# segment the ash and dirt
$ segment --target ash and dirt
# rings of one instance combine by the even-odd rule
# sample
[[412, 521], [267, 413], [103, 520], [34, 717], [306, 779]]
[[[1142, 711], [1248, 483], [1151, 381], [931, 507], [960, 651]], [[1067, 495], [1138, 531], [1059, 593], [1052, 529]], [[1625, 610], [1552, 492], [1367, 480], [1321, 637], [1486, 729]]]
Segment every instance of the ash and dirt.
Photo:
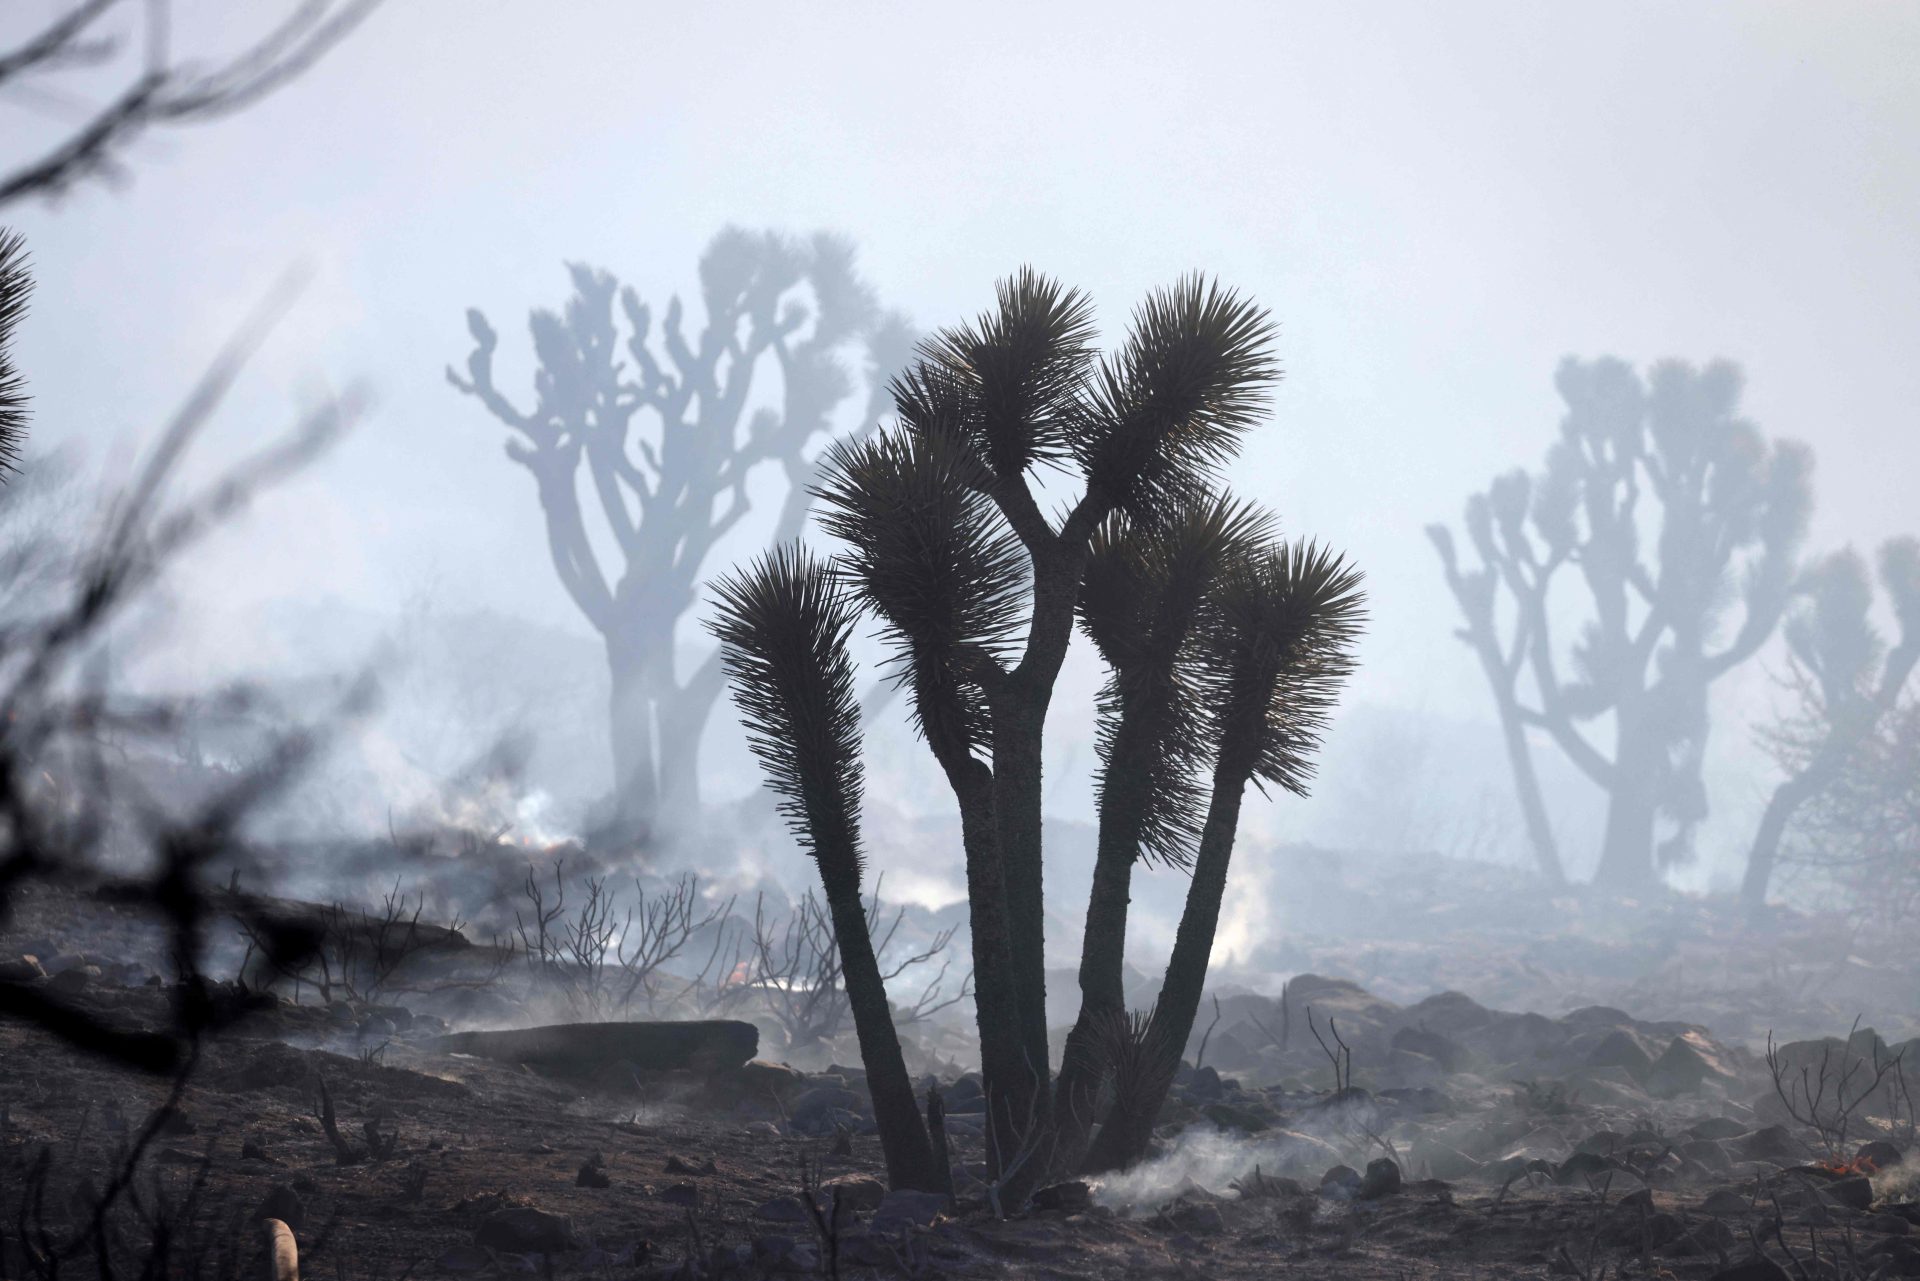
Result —
[[[955, 1205], [885, 1191], [860, 1070], [829, 1063], [790, 1069], [766, 1027], [757, 1061], [729, 1070], [641, 1072], [625, 1061], [585, 1063], [564, 1077], [445, 1050], [448, 1028], [506, 1025], [503, 1009], [529, 1000], [526, 973], [364, 1000], [279, 997], [205, 1051], [173, 1122], [143, 1160], [148, 1206], [174, 1206], [177, 1234], [238, 1238], [263, 1207], [295, 1226], [312, 1276], [571, 1276], [1247, 1277], [1920, 1277], [1920, 1178], [1907, 1065], [1920, 1065], [1908, 987], [1850, 1036], [1848, 1001], [1893, 993], [1904, 965], [1837, 950], [1836, 923], [1785, 914], [1757, 929], [1696, 900], [1562, 911], [1557, 935], [1492, 928], [1467, 902], [1488, 889], [1466, 868], [1457, 884], [1414, 887], [1436, 911], [1390, 940], [1292, 938], [1283, 992], [1253, 990], [1273, 956], [1227, 971], [1208, 1010], [1166, 1112], [1152, 1159], [1119, 1177], [1046, 1188], [1025, 1213], [999, 1221], [987, 1210], [979, 1089], [952, 1049], [914, 1048], [915, 1070], [941, 1082], [959, 1178]], [[56, 1219], [101, 1180], [168, 1091], [166, 1081], [132, 1077], [9, 1020], [0, 1024], [0, 1216], [16, 1239], [30, 1212]], [[100, 891], [40, 889], [22, 899], [0, 943], [0, 979], [45, 986], [127, 1027], [163, 1027], [173, 992], [139, 911]], [[443, 978], [486, 974], [486, 946], [439, 953]], [[318, 1119], [323, 1080], [347, 1148], [345, 1156]], [[1784, 1100], [1761, 1046], [1772, 1013]], [[1572, 1000], [1638, 993], [1638, 1006]], [[819, 1188], [822, 1221], [806, 1210], [806, 1187]]]

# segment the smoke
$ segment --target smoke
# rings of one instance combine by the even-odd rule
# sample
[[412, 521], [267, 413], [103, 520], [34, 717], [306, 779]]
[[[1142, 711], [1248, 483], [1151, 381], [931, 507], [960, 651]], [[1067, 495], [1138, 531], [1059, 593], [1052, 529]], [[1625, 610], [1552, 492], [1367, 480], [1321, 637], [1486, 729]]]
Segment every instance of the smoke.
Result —
[[1338, 1151], [1329, 1141], [1296, 1131], [1270, 1131], [1255, 1137], [1207, 1126], [1192, 1126], [1181, 1132], [1165, 1152], [1128, 1170], [1093, 1182], [1092, 1189], [1095, 1201], [1119, 1212], [1148, 1212], [1195, 1186], [1215, 1194], [1224, 1193], [1234, 1182], [1250, 1179], [1256, 1169], [1269, 1175], [1290, 1169], [1325, 1169], [1340, 1162]]

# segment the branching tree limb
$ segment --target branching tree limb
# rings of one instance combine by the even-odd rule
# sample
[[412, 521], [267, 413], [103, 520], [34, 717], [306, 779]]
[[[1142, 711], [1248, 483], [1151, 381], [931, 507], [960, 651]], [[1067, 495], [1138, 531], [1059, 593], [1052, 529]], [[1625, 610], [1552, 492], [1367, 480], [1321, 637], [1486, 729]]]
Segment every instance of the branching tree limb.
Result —
[[70, 0], [55, 7], [55, 15], [12, 49], [0, 51], [0, 91], [45, 93], [45, 80], [66, 71], [113, 68], [122, 84], [103, 104], [85, 109], [81, 119], [32, 156], [0, 174], [0, 207], [32, 197], [54, 199], [91, 180], [118, 181], [126, 177], [125, 155], [149, 130], [215, 121], [247, 109], [306, 72], [363, 23], [382, 0], [300, 0], [282, 20], [237, 53], [216, 61], [177, 57], [172, 47], [172, 5], [166, 0]]

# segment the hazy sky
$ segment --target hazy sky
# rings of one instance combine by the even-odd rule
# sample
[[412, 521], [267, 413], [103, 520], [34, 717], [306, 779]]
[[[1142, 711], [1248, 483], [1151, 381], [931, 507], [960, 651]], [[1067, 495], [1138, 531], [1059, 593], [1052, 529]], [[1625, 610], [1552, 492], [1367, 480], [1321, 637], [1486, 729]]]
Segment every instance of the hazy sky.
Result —
[[[1550, 377], [1561, 355], [1732, 357], [1748, 369], [1747, 410], [1767, 431], [1811, 441], [1819, 459], [1818, 545], [1914, 530], [1920, 394], [1920, 4], [1864, 4], [649, 4], [394, 0], [311, 76], [238, 120], [142, 143], [132, 184], [14, 215], [33, 247], [41, 289], [20, 353], [34, 380], [40, 440], [85, 439], [98, 459], [141, 440], [250, 304], [297, 260], [318, 274], [217, 435], [224, 448], [285, 419], [298, 387], [365, 376], [381, 398], [377, 416], [346, 448], [263, 509], [202, 574], [250, 601], [302, 593], [385, 609], [421, 588], [579, 627], [550, 570], [529, 479], [500, 455], [501, 430], [441, 378], [467, 351], [462, 309], [477, 303], [495, 319], [516, 385], [524, 375], [525, 311], [563, 299], [565, 258], [607, 266], [651, 296], [692, 288], [696, 254], [719, 224], [847, 232], [884, 299], [929, 327], [981, 309], [995, 277], [1028, 262], [1092, 292], [1111, 331], [1146, 289], [1200, 267], [1253, 294], [1282, 322], [1276, 415], [1232, 471], [1237, 488], [1276, 507], [1288, 529], [1343, 546], [1369, 573], [1374, 619], [1355, 696], [1371, 702], [1478, 716], [1485, 699], [1421, 531], [1503, 467], [1537, 463], [1560, 412]], [[181, 41], [235, 39], [219, 27], [253, 7], [200, 0], [182, 19]], [[41, 113], [1, 100], [0, 129], [17, 138], [44, 125]]]

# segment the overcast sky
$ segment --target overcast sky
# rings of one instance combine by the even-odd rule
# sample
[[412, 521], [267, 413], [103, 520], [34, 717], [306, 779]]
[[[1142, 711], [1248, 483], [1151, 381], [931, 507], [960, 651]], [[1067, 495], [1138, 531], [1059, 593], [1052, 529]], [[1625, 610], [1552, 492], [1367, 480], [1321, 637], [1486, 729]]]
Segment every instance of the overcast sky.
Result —
[[[85, 189], [52, 210], [19, 210], [41, 282], [20, 355], [34, 382], [39, 440], [84, 439], [97, 460], [141, 441], [251, 304], [296, 261], [316, 276], [218, 432], [223, 449], [284, 420], [300, 387], [365, 377], [380, 396], [378, 413], [354, 441], [256, 514], [202, 574], [248, 604], [297, 593], [386, 610], [422, 588], [584, 630], [553, 578], [528, 477], [501, 457], [501, 431], [441, 378], [467, 351], [462, 309], [478, 304], [495, 319], [517, 384], [528, 308], [564, 299], [566, 258], [610, 267], [650, 296], [691, 289], [696, 255], [718, 225], [845, 231], [885, 301], [930, 327], [980, 310], [996, 277], [1027, 262], [1092, 292], [1112, 333], [1145, 290], [1198, 267], [1272, 308], [1287, 377], [1232, 481], [1281, 513], [1285, 528], [1345, 547], [1369, 574], [1374, 621], [1354, 695], [1365, 702], [1479, 716], [1485, 699], [1422, 533], [1501, 468], [1537, 463], [1560, 413], [1551, 374], [1563, 354], [1732, 359], [1748, 370], [1747, 412], [1769, 432], [1809, 440], [1818, 454], [1818, 546], [1920, 529], [1910, 492], [1920, 468], [1920, 154], [1920, 4], [1872, 4], [692, 4], [393, 1], [310, 76], [237, 120], [143, 142], [125, 190]], [[180, 42], [235, 40], [219, 27], [252, 7], [202, 1], [181, 22]], [[43, 128], [43, 105], [0, 100], [0, 132]]]

